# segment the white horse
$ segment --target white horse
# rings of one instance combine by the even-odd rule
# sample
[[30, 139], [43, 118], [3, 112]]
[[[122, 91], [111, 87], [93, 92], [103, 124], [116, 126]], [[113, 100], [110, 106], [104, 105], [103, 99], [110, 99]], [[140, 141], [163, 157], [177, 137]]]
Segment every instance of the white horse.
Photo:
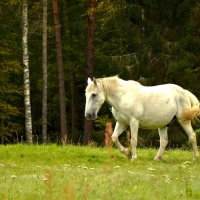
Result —
[[[168, 143], [168, 134], [167, 136], [168, 125], [175, 116], [176, 118], [188, 136], [193, 148], [194, 155], [194, 159], [198, 159], [198, 151], [196, 139], [196, 135], [191, 125], [191, 120], [200, 115], [200, 105], [198, 99], [190, 92], [174, 84], [167, 84], [155, 86], [144, 86], [137, 82], [132, 80], [126, 81], [114, 76], [115, 77], [101, 78], [92, 80], [88, 77], [88, 84], [86, 88], [86, 93], [85, 118], [92, 120], [96, 119], [98, 111], [104, 102], [105, 101], [112, 106], [112, 113], [117, 122], [112, 136], [112, 140], [122, 153], [133, 159], [137, 158], [136, 150], [138, 134], [138, 128], [147, 129], [158, 129], [160, 140], [160, 147], [154, 159], [157, 160], [161, 159], [164, 151]], [[118, 139], [119, 135], [128, 127], [126, 126], [130, 126], [131, 134], [131, 151], [121, 145]]]

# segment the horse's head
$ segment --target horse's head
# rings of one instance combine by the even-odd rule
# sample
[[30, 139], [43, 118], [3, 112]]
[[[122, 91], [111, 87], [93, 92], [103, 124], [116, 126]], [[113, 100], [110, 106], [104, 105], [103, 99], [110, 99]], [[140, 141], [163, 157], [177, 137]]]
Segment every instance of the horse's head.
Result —
[[85, 117], [88, 119], [92, 120], [96, 119], [98, 112], [105, 100], [105, 95], [102, 86], [99, 81], [94, 78], [93, 81], [89, 78], [88, 79], [88, 84], [85, 91], [86, 98], [85, 113]]

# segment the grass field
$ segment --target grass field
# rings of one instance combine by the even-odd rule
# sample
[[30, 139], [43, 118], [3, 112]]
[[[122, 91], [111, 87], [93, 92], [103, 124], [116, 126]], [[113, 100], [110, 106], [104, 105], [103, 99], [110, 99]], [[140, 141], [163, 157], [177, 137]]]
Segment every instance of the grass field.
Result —
[[0, 199], [5, 200], [11, 199], [16, 200], [20, 199], [27, 200], [61, 200], [65, 199], [72, 200], [103, 200], [154, 200], [167, 199], [176, 200], [200, 199], [200, 164], [192, 162], [192, 152], [180, 150], [167, 150], [162, 161], [152, 161], [156, 151], [155, 149], [138, 149], [138, 159], [132, 162], [124, 157], [118, 150], [92, 147], [68, 146], [58, 146], [54, 145], [40, 146], [12, 145], [10, 146], [0, 146]]

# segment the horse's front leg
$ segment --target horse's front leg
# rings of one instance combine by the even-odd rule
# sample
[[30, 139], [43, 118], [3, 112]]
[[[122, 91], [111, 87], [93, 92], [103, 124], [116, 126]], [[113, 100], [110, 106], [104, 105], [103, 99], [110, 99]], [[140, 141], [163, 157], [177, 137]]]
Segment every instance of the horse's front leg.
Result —
[[121, 145], [121, 143], [120, 143], [118, 138], [122, 133], [125, 129], [125, 126], [122, 124], [118, 122], [117, 122], [115, 127], [114, 130], [113, 134], [112, 135], [112, 140], [120, 151], [121, 152], [124, 154], [129, 157], [130, 155], [130, 153], [128, 149]]
[[136, 150], [137, 144], [138, 132], [139, 124], [138, 120], [133, 119], [133, 121], [132, 119], [130, 123], [131, 135], [131, 148], [132, 160], [136, 159], [137, 157]]

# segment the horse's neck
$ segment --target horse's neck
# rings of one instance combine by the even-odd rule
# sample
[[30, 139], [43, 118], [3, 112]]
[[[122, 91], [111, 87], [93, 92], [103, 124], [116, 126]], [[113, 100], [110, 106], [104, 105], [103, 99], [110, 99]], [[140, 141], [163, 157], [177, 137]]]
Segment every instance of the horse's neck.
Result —
[[107, 94], [106, 99], [107, 103], [109, 104], [117, 110], [119, 109], [121, 105], [120, 103], [122, 99], [122, 98], [126, 98], [126, 94], [132, 92], [136, 89], [137, 92], [138, 88], [138, 87], [142, 87], [142, 85], [135, 81], [125, 81], [121, 79], [118, 81], [120, 81], [117, 89], [115, 89], [117, 90], [111, 93], [113, 94]]
[[106, 95], [106, 99], [107, 103], [113, 107], [118, 110], [119, 103], [122, 96], [126, 91], [126, 87], [125, 89], [127, 82], [128, 81], [120, 80], [120, 82], [119, 87], [115, 90], [117, 91], [112, 92], [112, 94], [108, 94]]

